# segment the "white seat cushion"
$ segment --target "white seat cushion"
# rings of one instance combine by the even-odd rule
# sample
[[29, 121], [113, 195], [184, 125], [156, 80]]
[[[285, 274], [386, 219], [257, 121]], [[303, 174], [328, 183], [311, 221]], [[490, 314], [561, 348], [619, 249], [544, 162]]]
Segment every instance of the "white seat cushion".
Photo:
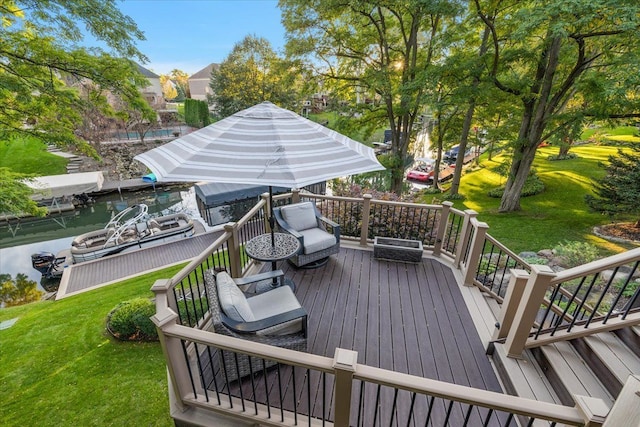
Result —
[[[260, 320], [300, 308], [302, 307], [289, 286], [281, 286], [268, 291], [246, 299], [256, 320]], [[258, 333], [264, 335], [283, 335], [298, 332], [302, 329], [302, 320], [299, 319], [278, 325], [259, 332]]]
[[297, 231], [307, 230], [308, 229], [318, 227], [315, 212], [315, 208], [311, 202], [305, 202], [285, 206], [281, 208], [281, 213], [283, 218], [290, 227]]
[[216, 276], [216, 284], [221, 308], [225, 315], [234, 320], [247, 322], [256, 320], [251, 308], [242, 292], [235, 283], [230, 275], [225, 272], [219, 272]]
[[311, 229], [299, 231], [303, 238], [304, 243], [303, 252], [305, 254], [311, 254], [331, 247], [336, 244], [336, 240], [335, 236], [319, 228], [311, 228]]

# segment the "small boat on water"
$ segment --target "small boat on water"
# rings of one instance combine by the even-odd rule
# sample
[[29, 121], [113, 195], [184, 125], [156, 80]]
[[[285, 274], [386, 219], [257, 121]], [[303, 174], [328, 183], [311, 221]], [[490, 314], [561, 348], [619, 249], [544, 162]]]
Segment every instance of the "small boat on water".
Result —
[[[194, 235], [194, 224], [192, 219], [184, 213], [178, 213], [152, 218], [148, 213], [148, 206], [144, 204], [138, 204], [125, 209], [117, 215], [102, 229], [82, 234], [76, 237], [72, 242], [70, 250], [71, 259], [72, 263], [79, 263], [118, 253], [130, 248], [140, 248], [180, 237], [188, 237]], [[31, 256], [33, 268], [41, 272], [44, 278], [56, 278], [62, 275], [66, 258], [65, 256], [56, 256], [47, 252], [39, 252]]]
[[73, 239], [70, 251], [74, 263], [78, 263], [91, 260], [118, 253], [130, 247], [142, 247], [151, 242], [174, 236], [190, 237], [194, 232], [193, 220], [184, 213], [178, 213], [154, 218], [150, 218], [147, 205], [139, 204], [127, 208], [114, 217], [103, 229], [82, 234]]

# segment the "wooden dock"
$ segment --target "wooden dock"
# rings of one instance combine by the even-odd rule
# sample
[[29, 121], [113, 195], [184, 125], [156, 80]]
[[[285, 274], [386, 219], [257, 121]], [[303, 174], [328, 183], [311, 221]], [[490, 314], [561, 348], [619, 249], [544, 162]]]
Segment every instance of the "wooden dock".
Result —
[[133, 276], [185, 262], [200, 254], [221, 235], [222, 231], [212, 231], [181, 239], [175, 241], [133, 251], [106, 257], [95, 260], [69, 266], [65, 268], [57, 294], [56, 300], [111, 284]]

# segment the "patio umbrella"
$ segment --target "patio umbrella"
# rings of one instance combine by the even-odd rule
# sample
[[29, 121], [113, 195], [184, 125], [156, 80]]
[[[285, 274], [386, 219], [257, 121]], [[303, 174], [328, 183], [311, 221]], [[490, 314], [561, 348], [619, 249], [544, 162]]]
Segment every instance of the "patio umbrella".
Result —
[[[155, 175], [158, 182], [196, 182], [201, 181], [225, 183], [252, 184], [290, 188], [301, 188], [307, 185], [339, 177], [385, 169], [377, 160], [373, 149], [286, 109], [280, 108], [269, 102], [262, 102], [208, 126], [134, 157], [148, 167]], [[270, 190], [270, 213], [273, 206], [272, 195]], [[272, 215], [270, 221], [272, 233], [274, 227]]]

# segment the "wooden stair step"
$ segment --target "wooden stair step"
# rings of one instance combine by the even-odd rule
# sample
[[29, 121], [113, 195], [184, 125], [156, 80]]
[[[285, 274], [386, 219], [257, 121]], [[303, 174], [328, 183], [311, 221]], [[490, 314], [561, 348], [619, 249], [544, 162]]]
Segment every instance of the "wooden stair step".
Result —
[[626, 381], [629, 375], [640, 374], [640, 360], [615, 334], [606, 332], [586, 337], [583, 339], [602, 364], [611, 374], [618, 384], [613, 394], [617, 396], [620, 390]]
[[546, 360], [547, 375], [559, 396], [562, 402], [566, 405], [572, 405], [573, 395], [578, 395], [589, 396], [602, 399], [610, 407], [613, 403], [613, 399], [611, 395], [574, 348], [569, 342], [558, 342], [553, 344], [543, 346], [537, 349]]
[[507, 357], [504, 344], [498, 343], [494, 344], [493, 360], [505, 388], [508, 393], [522, 397], [546, 402], [560, 404], [561, 401], [553, 389], [549, 381], [540, 367], [529, 351], [525, 351], [521, 359]]

